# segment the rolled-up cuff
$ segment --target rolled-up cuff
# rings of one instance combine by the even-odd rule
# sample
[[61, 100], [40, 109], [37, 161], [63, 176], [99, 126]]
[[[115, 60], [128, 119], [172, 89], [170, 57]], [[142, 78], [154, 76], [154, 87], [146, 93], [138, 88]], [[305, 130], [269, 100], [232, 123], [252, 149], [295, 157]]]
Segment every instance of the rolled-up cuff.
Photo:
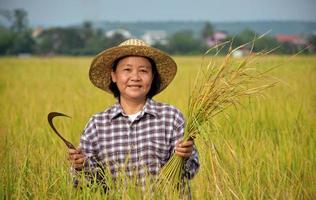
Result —
[[196, 175], [198, 171], [200, 166], [198, 156], [198, 152], [194, 146], [194, 149], [191, 156], [186, 160], [184, 167], [184, 176], [189, 179], [191, 179]]

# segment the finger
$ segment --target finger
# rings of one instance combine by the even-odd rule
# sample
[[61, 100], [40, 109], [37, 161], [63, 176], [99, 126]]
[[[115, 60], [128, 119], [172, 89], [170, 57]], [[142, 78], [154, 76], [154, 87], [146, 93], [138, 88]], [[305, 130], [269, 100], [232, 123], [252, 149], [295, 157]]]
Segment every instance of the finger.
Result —
[[78, 170], [78, 169], [82, 169], [84, 167], [83, 164], [73, 164], [72, 167]]
[[82, 153], [82, 147], [80, 146], [79, 145], [76, 149], [68, 148], [68, 152], [73, 154], [74, 153]]
[[70, 155], [82, 154], [82, 152], [77, 150], [71, 149], [69, 149], [68, 152], [69, 156]]
[[81, 153], [82, 153], [82, 147], [80, 145], [77, 149], [78, 152]]
[[75, 161], [75, 160], [80, 158], [83, 157], [81, 154], [73, 154], [69, 155], [69, 156], [68, 160]]
[[77, 150], [68, 148], [68, 152], [69, 154], [73, 154], [77, 153]]
[[182, 140], [178, 140], [176, 144], [176, 146], [180, 146], [184, 141], [181, 139]]
[[180, 145], [177, 146], [182, 147], [188, 147], [193, 146], [193, 141], [189, 140], [190, 141], [184, 141], [178, 144]]
[[191, 146], [191, 148], [189, 147], [190, 148], [186, 147], [184, 148], [178, 147], [174, 150], [177, 152], [184, 153], [192, 153], [193, 149]]
[[85, 162], [85, 158], [80, 158], [82, 159], [74, 160], [70, 160], [70, 163], [73, 168], [83, 168]]
[[80, 159], [84, 157], [84, 155], [82, 154], [73, 154], [72, 156], [71, 154], [71, 159], [74, 160]]
[[74, 161], [74, 164], [83, 164], [85, 161], [85, 157], [78, 159]]
[[175, 154], [181, 157], [187, 158], [191, 156], [191, 153], [187, 153], [177, 152], [178, 151], [174, 152], [177, 153]]

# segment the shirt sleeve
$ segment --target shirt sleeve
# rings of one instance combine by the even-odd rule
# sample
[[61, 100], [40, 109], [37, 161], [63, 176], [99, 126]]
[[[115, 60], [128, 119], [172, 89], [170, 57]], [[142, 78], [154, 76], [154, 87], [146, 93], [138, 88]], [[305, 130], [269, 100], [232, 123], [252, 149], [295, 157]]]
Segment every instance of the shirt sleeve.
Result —
[[[184, 165], [184, 176], [189, 179], [192, 179], [197, 173], [199, 169], [200, 165], [199, 163], [198, 152], [194, 144], [193, 149], [193, 151], [191, 155], [186, 161]], [[174, 152], [174, 148], [176, 143], [181, 139], [183, 138], [185, 127], [184, 118], [181, 112], [179, 110], [179, 113], [176, 113], [174, 123], [174, 128], [172, 142], [172, 152]]]
[[184, 176], [189, 179], [192, 179], [197, 173], [200, 166], [198, 156], [198, 152], [194, 144], [193, 149], [193, 151], [191, 156], [186, 160], [184, 167]]
[[[101, 165], [98, 158], [99, 147], [98, 143], [98, 139], [96, 123], [94, 117], [91, 117], [89, 121], [84, 129], [83, 133], [80, 139], [80, 146], [82, 151], [86, 158], [84, 165], [83, 171], [85, 176], [88, 180], [93, 180], [95, 176], [99, 179], [100, 177], [99, 172], [101, 169]], [[79, 178], [77, 176], [82, 174], [82, 171], [77, 171], [72, 168], [71, 171], [74, 176], [74, 181], [75, 185], [79, 184], [77, 183]]]
[[97, 166], [98, 154], [99, 150], [98, 139], [96, 123], [94, 117], [92, 117], [87, 124], [80, 139], [80, 146], [82, 150], [82, 151], [86, 157], [85, 166], [85, 168], [92, 168], [96, 166]]

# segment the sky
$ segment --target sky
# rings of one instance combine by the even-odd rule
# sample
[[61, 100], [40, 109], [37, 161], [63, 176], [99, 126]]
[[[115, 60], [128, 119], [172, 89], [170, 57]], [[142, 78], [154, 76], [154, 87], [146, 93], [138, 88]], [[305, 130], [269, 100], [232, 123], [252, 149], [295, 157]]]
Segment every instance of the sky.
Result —
[[273, 20], [291, 20], [316, 21], [316, 0], [154, 0], [156, 1], [148, 0], [88, 0], [0, 0], [0, 10], [22, 8], [28, 12], [29, 25], [38, 26], [66, 26], [81, 23], [84, 21], [126, 21], [130, 22], [141, 21], [191, 20], [196, 21], [200, 20], [214, 22]]

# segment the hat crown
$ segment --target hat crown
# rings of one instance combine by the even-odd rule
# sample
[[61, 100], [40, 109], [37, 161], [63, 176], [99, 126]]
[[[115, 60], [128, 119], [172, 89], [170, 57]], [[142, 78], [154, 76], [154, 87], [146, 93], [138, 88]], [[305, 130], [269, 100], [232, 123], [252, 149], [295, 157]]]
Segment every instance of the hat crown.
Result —
[[150, 46], [142, 40], [138, 39], [129, 39], [119, 44], [119, 46], [126, 46], [130, 45], [137, 46]]

